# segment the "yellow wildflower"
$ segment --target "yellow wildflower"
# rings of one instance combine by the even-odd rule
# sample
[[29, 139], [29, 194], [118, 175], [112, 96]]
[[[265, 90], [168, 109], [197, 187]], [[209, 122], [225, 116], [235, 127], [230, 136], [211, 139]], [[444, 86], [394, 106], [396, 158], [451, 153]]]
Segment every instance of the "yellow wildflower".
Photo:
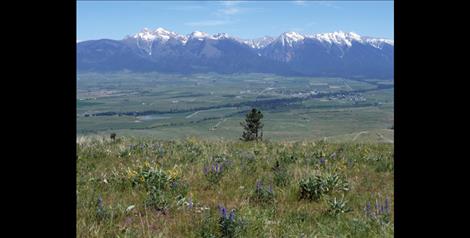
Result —
[[168, 172], [170, 179], [175, 179], [181, 175], [181, 169], [177, 166], [179, 165], [174, 165], [174, 167], [168, 171]]

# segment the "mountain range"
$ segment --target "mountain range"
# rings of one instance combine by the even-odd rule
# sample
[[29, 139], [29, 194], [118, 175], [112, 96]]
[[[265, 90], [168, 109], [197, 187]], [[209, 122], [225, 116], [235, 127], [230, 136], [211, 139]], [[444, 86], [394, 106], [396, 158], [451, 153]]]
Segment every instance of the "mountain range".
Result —
[[151, 30], [145, 28], [139, 33], [127, 36], [121, 40], [102, 39], [77, 42], [77, 72], [108, 72], [126, 70], [134, 72], [147, 72], [152, 71], [183, 74], [211, 72], [224, 73], [271, 73], [289, 76], [312, 76], [393, 78], [394, 58], [394, 40], [362, 36], [352, 32], [338, 32], [307, 35], [294, 32], [285, 32], [276, 38], [268, 36], [256, 39], [243, 39], [223, 33], [211, 35], [204, 32], [196, 31], [184, 36], [162, 28]]

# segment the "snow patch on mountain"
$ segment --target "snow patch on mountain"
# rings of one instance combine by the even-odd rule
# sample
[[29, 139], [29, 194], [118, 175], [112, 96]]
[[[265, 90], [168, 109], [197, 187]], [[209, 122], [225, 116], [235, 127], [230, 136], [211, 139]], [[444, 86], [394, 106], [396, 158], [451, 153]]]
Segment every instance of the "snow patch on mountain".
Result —
[[252, 48], [259, 49], [263, 48], [271, 43], [275, 40], [273, 37], [267, 36], [265, 36], [260, 38], [254, 39], [236, 39], [241, 43], [249, 46]]
[[363, 43], [361, 36], [353, 32], [345, 33], [347, 32], [340, 31], [336, 31], [338, 32], [328, 33], [323, 33], [315, 34], [308, 37], [311, 38], [316, 39], [322, 42], [326, 42], [329, 44], [336, 44], [338, 45], [351, 47], [353, 41]]
[[172, 39], [184, 45], [191, 39], [202, 41], [206, 39], [216, 40], [233, 39], [254, 49], [261, 49], [275, 42], [279, 43], [283, 46], [293, 47], [295, 44], [303, 42], [307, 39], [316, 40], [324, 44], [330, 45], [337, 45], [343, 47], [351, 47], [354, 41], [355, 42], [363, 44], [367, 44], [379, 49], [382, 49], [385, 44], [393, 45], [394, 44], [393, 40], [378, 38], [361, 36], [353, 32], [348, 32], [338, 31], [330, 33], [321, 33], [310, 35], [306, 35], [295, 32], [284, 32], [279, 37], [275, 38], [268, 36], [255, 39], [242, 39], [231, 37], [225, 33], [219, 33], [212, 35], [205, 32], [195, 31], [188, 35], [181, 35], [160, 27], [153, 31], [146, 28], [131, 37], [137, 40], [138, 47], [151, 54], [152, 47], [154, 40], [164, 44]]
[[278, 41], [284, 46], [285, 45], [294, 46], [292, 45], [296, 42], [302, 41], [306, 38], [303, 35], [295, 32], [286, 32], [282, 34], [281, 34], [277, 40]]
[[364, 41], [368, 43], [370, 45], [376, 48], [381, 49], [383, 48], [384, 44], [388, 44], [394, 46], [394, 42], [393, 40], [377, 38], [372, 38], [364, 37]]

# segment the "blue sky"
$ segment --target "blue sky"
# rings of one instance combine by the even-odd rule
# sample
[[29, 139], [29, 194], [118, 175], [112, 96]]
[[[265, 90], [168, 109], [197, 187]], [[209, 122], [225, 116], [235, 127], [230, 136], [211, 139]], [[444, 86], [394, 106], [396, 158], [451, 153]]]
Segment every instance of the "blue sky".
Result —
[[77, 1], [77, 41], [96, 39], [121, 39], [128, 35], [141, 31], [145, 27], [152, 29], [162, 27], [180, 34], [188, 34], [197, 30], [213, 34], [221, 32], [247, 39], [261, 37], [266, 35], [275, 37], [286, 31], [293, 31], [310, 34], [337, 31], [341, 30], [347, 32], [352, 31], [365, 36], [381, 37], [393, 39], [394, 34], [393, 30], [394, 26], [393, 1], [253, 1], [247, 2], [237, 1], [100, 1]]

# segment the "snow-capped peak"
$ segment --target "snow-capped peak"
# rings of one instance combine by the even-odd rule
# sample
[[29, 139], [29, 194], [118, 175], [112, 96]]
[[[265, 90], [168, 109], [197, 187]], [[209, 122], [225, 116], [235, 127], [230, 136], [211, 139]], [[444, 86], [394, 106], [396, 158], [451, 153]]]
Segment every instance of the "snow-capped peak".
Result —
[[393, 46], [394, 45], [394, 41], [389, 39], [378, 38], [364, 37], [363, 36], [364, 41], [371, 45], [372, 46], [376, 48], [381, 49], [383, 48], [384, 44], [388, 44]]
[[346, 33], [348, 32], [338, 31], [337, 32], [329, 33], [323, 33], [312, 35], [311, 37], [319, 40], [323, 42], [327, 42], [330, 44], [335, 44], [351, 46], [353, 41], [363, 42], [362, 37], [356, 33], [352, 32]]
[[173, 34], [171, 33], [175, 34], [176, 33], [172, 32], [160, 27], [159, 27], [153, 32], [160, 34]]
[[158, 39], [159, 40], [163, 42], [165, 42], [171, 39], [172, 38], [177, 38], [181, 37], [176, 33], [160, 27], [153, 31], [152, 31], [147, 28], [145, 28], [140, 32], [136, 34], [133, 36], [134, 38], [146, 41], [151, 42]]
[[293, 46], [291, 45], [295, 42], [301, 41], [305, 39], [305, 36], [302, 35], [296, 32], [284, 32], [283, 35], [282, 33], [278, 39], [281, 43], [283, 45], [288, 44], [286, 45]]
[[289, 38], [294, 40], [295, 41], [303, 40], [305, 37], [302, 35], [298, 33], [294, 32], [287, 32], [283, 34], [285, 35], [285, 36]]
[[256, 39], [242, 39], [231, 37], [225, 33], [219, 33], [212, 35], [205, 32], [195, 31], [188, 35], [180, 35], [176, 33], [160, 27], [153, 30], [145, 28], [140, 32], [132, 36], [127, 37], [137, 39], [139, 47], [143, 47], [150, 52], [154, 41], [165, 43], [172, 39], [185, 45], [189, 39], [193, 39], [201, 41], [205, 39], [217, 40], [228, 39], [234, 39], [243, 44], [250, 46], [251, 48], [260, 49], [265, 47], [273, 42], [278, 42], [284, 45], [292, 46], [307, 39], [316, 40], [329, 45], [333, 44], [342, 46], [351, 47], [353, 42], [357, 42], [363, 44], [367, 44], [379, 49], [382, 49], [385, 44], [392, 45], [393, 47], [393, 40], [378, 38], [361, 36], [354, 32], [349, 32], [337, 31], [330, 33], [321, 33], [310, 35], [306, 35], [291, 31], [282, 33], [277, 39], [267, 36]]
[[192, 32], [189, 36], [189, 38], [196, 39], [200, 39], [201, 41], [204, 37], [205, 38], [209, 36], [207, 33], [199, 31], [196, 31]]
[[141, 32], [138, 33], [133, 36], [134, 38], [141, 39], [147, 41], [153, 41], [156, 37], [148, 28], [144, 28]]
[[354, 41], [365, 44], [368, 44], [374, 47], [382, 49], [384, 44], [388, 44], [393, 45], [393, 40], [386, 39], [361, 36], [354, 32], [348, 32], [338, 31], [331, 33], [322, 33], [309, 36], [307, 37], [311, 38], [316, 39], [322, 42], [326, 42], [330, 44], [334, 44], [345, 45], [349, 47], [352, 46], [352, 42]]

